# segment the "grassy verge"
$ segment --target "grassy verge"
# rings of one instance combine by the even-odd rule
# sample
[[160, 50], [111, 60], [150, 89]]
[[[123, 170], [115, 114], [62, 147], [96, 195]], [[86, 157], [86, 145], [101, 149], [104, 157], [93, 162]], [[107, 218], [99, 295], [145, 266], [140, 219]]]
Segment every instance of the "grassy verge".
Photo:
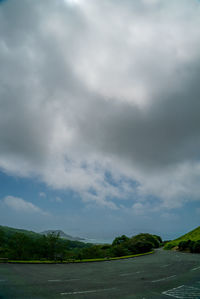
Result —
[[131, 255], [119, 257], [103, 258], [90, 259], [74, 260], [58, 261], [49, 261], [31, 260], [27, 261], [19, 260], [9, 260], [3, 263], [11, 263], [28, 264], [60, 264], [77, 263], [94, 262], [99, 262], [115, 260], [125, 259], [137, 257], [147, 255], [154, 253], [154, 251], [149, 252], [140, 254]]

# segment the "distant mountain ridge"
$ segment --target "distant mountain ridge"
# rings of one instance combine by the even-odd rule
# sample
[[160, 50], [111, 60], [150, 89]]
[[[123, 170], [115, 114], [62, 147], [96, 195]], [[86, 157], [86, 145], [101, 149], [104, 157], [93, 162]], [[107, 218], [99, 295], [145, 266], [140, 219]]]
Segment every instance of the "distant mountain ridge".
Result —
[[45, 235], [49, 235], [47, 234], [52, 233], [59, 234], [60, 237], [64, 239], [66, 239], [72, 241], [83, 241], [86, 239], [78, 237], [74, 237], [70, 235], [67, 234], [61, 230], [47, 230], [42, 232], [39, 234]]
[[74, 237], [65, 233], [61, 230], [49, 230], [39, 233], [37, 233], [33, 231], [22, 229], [5, 226], [1, 226], [0, 224], [0, 230], [3, 230], [6, 236], [7, 237], [9, 238], [10, 237], [16, 233], [22, 233], [32, 238], [36, 239], [40, 237], [42, 235], [46, 235], [49, 233], [56, 232], [54, 233], [59, 233], [61, 238], [65, 239], [66, 240], [73, 241], [77, 241], [82, 242], [86, 241], [86, 239], [78, 237]]

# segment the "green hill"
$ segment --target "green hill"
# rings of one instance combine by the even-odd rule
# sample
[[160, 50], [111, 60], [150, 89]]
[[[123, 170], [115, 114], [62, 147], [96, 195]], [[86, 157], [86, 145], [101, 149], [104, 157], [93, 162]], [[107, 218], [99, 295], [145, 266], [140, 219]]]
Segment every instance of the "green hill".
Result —
[[4, 226], [0, 226], [0, 258], [7, 258], [11, 260], [35, 260], [39, 259], [52, 260], [56, 260], [58, 259], [63, 260], [64, 256], [67, 258], [76, 254], [78, 254], [81, 249], [86, 248], [91, 248], [92, 244], [85, 243], [78, 241], [73, 241], [61, 238], [59, 236], [56, 232], [50, 232], [46, 235], [42, 235], [38, 233], [31, 231]]
[[195, 241], [199, 241], [200, 239], [200, 226], [191, 231], [176, 239], [167, 243], [166, 243], [164, 248], [167, 249], [171, 249], [176, 246], [178, 246], [178, 244], [182, 241], [189, 241], [187, 240]]
[[[0, 237], [3, 232], [3, 236], [5, 243], [9, 242], [9, 241], [16, 233], [20, 233], [25, 235], [34, 241], [40, 240], [42, 238], [42, 234], [27, 230], [14, 228], [0, 225]], [[69, 249], [76, 248], [81, 248], [90, 247], [91, 245], [92, 244], [82, 242], [80, 241], [73, 241], [66, 239], [62, 239], [61, 237], [61, 242], [66, 245]]]
[[40, 234], [35, 232], [22, 229], [18, 229], [10, 227], [5, 226], [1, 226], [0, 224], [0, 230], [4, 232], [4, 237], [7, 239], [11, 238], [14, 234], [18, 233], [22, 233], [31, 238], [36, 239], [41, 237], [41, 235]]

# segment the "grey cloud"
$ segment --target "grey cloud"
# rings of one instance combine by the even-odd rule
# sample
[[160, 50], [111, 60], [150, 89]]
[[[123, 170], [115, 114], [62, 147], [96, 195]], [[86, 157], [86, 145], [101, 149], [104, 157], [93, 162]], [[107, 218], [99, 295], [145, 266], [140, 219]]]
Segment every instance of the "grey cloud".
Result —
[[[0, 61], [1, 65], [0, 82], [0, 166], [4, 171], [38, 176], [48, 184], [56, 188], [71, 188], [80, 192], [84, 200], [91, 198], [115, 209], [116, 205], [106, 203], [106, 197], [126, 197], [128, 193], [136, 191], [122, 184], [122, 189], [108, 185], [104, 175], [107, 168], [113, 170], [113, 177], [118, 172], [117, 181], [119, 185], [123, 176], [139, 181], [141, 194], [151, 193], [157, 196], [163, 190], [166, 198], [178, 197], [183, 194], [194, 194], [188, 185], [187, 191], [182, 187], [187, 176], [184, 165], [192, 176], [199, 177], [197, 167], [192, 174], [193, 163], [199, 164], [200, 132], [199, 109], [200, 88], [198, 83], [200, 70], [199, 60], [200, 40], [199, 23], [200, 5], [198, 1], [173, 1], [173, 3], [160, 0], [120, 1], [81, 1], [74, 6], [65, 1], [24, 1], [10, 0], [0, 6]], [[171, 194], [167, 193], [172, 177], [177, 186]], [[177, 173], [180, 168], [184, 168], [181, 179]], [[88, 192], [91, 188], [97, 192], [96, 197]], [[88, 167], [83, 167], [84, 162]]]
[[[90, 113], [82, 122], [80, 126], [83, 140], [88, 140], [98, 150], [100, 149], [111, 154], [115, 154], [119, 157], [129, 160], [134, 165], [142, 166], [145, 170], [151, 169], [156, 170], [160, 168], [172, 166], [185, 161], [199, 161], [199, 152], [200, 142], [199, 137], [200, 131], [199, 108], [199, 99], [200, 89], [198, 81], [199, 72], [192, 72], [187, 79], [181, 82], [182, 89], [177, 91], [175, 87], [170, 90], [165, 90], [158, 95], [158, 100], [145, 110], [141, 110], [137, 107], [126, 103], [116, 104], [112, 102], [102, 101], [100, 105], [96, 104], [91, 104], [89, 109]], [[87, 122], [89, 118], [91, 123]]]

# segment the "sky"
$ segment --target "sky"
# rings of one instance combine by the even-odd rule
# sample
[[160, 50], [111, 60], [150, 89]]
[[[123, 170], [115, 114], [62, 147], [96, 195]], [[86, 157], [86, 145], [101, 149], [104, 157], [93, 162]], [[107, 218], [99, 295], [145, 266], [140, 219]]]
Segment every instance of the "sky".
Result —
[[75, 236], [108, 240], [122, 234], [130, 236], [142, 232], [147, 232], [161, 235], [165, 239], [172, 239], [200, 225], [200, 83], [200, 2], [196, 0], [175, 0], [171, 1], [159, 0], [47, 0], [5, 0], [0, 2], [0, 224], [39, 232], [48, 229], [60, 229]]

